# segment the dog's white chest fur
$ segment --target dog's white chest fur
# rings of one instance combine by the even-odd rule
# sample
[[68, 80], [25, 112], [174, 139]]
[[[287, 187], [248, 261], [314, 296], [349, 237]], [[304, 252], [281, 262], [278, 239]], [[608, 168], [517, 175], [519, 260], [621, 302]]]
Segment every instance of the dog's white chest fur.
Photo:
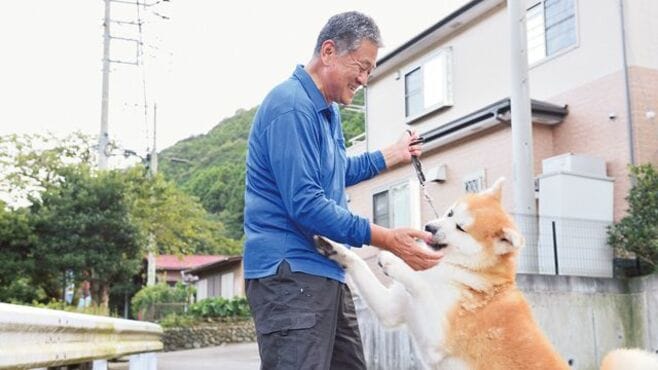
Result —
[[364, 261], [351, 251], [340, 245], [332, 243], [329, 255], [345, 267], [357, 287], [358, 292], [364, 299], [383, 325], [389, 327], [397, 327], [406, 325], [426, 366], [431, 369], [448, 369], [452, 370], [469, 369], [464, 362], [456, 358], [447, 357], [443, 350], [449, 325], [447, 319], [449, 312], [458, 305], [462, 296], [462, 282], [475, 279], [466, 273], [447, 264], [440, 264], [430, 269], [418, 272], [414, 271], [399, 258], [387, 252], [381, 252], [379, 259], [379, 263], [385, 273], [394, 280], [389, 288], [381, 284]]
[[[404, 321], [415, 341], [426, 365], [433, 369], [444, 369], [457, 370], [470, 368], [466, 363], [457, 358], [447, 356], [442, 350], [445, 346], [445, 340], [450, 327], [447, 319], [451, 311], [455, 310], [462, 300], [464, 283], [479, 286], [483, 283], [473, 276], [448, 264], [441, 264], [429, 270], [417, 272], [409, 270], [404, 284], [410, 283], [413, 288], [407, 289], [397, 280], [401, 276], [396, 274], [391, 290], [403, 290], [405, 294], [393, 295], [391, 299], [402, 299], [406, 301], [407, 309], [402, 311]], [[383, 260], [398, 258], [387, 253], [382, 255]], [[372, 289], [371, 284], [367, 280], [363, 286], [358, 289]], [[403, 263], [399, 259], [397, 263]]]

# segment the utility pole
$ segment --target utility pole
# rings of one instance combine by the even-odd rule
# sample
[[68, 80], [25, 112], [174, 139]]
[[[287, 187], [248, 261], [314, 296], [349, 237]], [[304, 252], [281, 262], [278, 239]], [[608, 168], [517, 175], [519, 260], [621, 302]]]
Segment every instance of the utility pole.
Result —
[[151, 159], [150, 168], [152, 176], [155, 177], [158, 171], [158, 161], [156, 145], [157, 113], [157, 105], [158, 104], [154, 103], [153, 122], [153, 146], [151, 154]]
[[[110, 63], [124, 64], [142, 66], [142, 77], [144, 101], [145, 122], [148, 121], [147, 111], [148, 109], [146, 89], [146, 81], [144, 69], [144, 54], [143, 50], [144, 44], [142, 36], [142, 20], [139, 9], [155, 6], [162, 1], [157, 1], [150, 3], [137, 1], [117, 0], [103, 0], [105, 8], [104, 21], [103, 25], [104, 29], [102, 94], [101, 117], [101, 127], [98, 146], [98, 167], [102, 170], [108, 168], [108, 158], [111, 154], [109, 146], [109, 131], [108, 126]], [[134, 42], [137, 48], [137, 59], [133, 61], [112, 60], [110, 56], [110, 43], [113, 39], [126, 42]], [[137, 21], [111, 20], [110, 11], [112, 2], [125, 5], [137, 6]], [[154, 251], [157, 247], [154, 234], [150, 233], [148, 237], [147, 276], [147, 286], [154, 285], [156, 268]], [[132, 26], [137, 26], [139, 39], [111, 36], [110, 27], [111, 22]], [[155, 131], [157, 107], [154, 104], [154, 118], [153, 149], [147, 154], [150, 173], [153, 179], [157, 174], [157, 155]], [[166, 21], [170, 18], [153, 11], [154, 15]], [[162, 0], [167, 2], [170, 0]]]
[[511, 120], [512, 136], [514, 212], [519, 215], [536, 215], [536, 210], [534, 190], [534, 171], [531, 103], [529, 95], [529, 86], [527, 48], [527, 34], [525, 0], [508, 0], [507, 5], [509, 17], [510, 41]]
[[98, 167], [102, 170], [107, 169], [109, 137], [108, 128], [108, 116], [109, 94], [110, 53], [110, 0], [104, 0], [105, 9], [103, 26], [104, 30], [103, 63], [102, 92], [101, 119], [101, 127], [98, 146]]
[[[108, 158], [111, 154], [109, 144], [109, 124], [108, 120], [109, 110], [109, 99], [110, 67], [111, 63], [138, 66], [142, 66], [142, 77], [144, 89], [144, 98], [145, 120], [147, 120], [146, 113], [148, 107], [146, 99], [146, 84], [144, 74], [144, 55], [143, 50], [144, 44], [142, 38], [142, 19], [139, 11], [140, 7], [145, 8], [155, 6], [161, 2], [146, 3], [138, 1], [114, 0], [103, 0], [105, 9], [103, 26], [104, 30], [103, 43], [103, 65], [101, 119], [101, 127], [98, 145], [98, 167], [101, 169], [107, 169], [108, 165]], [[110, 50], [110, 44], [112, 40], [134, 43], [137, 49], [137, 59], [133, 61], [111, 59]], [[116, 3], [125, 6], [137, 6], [137, 21], [115, 20], [111, 19], [111, 3]], [[124, 37], [116, 37], [112, 36], [110, 28], [111, 23], [116, 23], [121, 25], [136, 26], [138, 30], [139, 39]], [[163, 19], [169, 19], [169, 18], [154, 12], [152, 13]]]
[[[156, 250], [157, 246], [154, 234], [150, 232], [148, 240], [147, 269], [147, 286], [153, 286], [156, 282], [156, 263], [154, 251]], [[154, 112], [153, 135], [153, 147], [149, 157], [149, 169], [152, 181], [154, 180], [157, 174], [158, 168], [156, 141], [157, 113], [157, 104], [154, 104]]]

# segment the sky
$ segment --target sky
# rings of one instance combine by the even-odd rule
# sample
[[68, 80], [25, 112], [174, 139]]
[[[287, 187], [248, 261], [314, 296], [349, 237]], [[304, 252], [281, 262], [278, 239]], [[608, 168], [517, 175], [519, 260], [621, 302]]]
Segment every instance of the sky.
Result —
[[[290, 76], [296, 64], [306, 64], [310, 59], [318, 32], [332, 14], [355, 9], [372, 16], [379, 26], [385, 46], [378, 52], [381, 57], [432, 25], [466, 1], [462, 0], [415, 1], [335, 0], [322, 2], [285, 0], [263, 1], [169, 0], [147, 8], [140, 7], [139, 16], [143, 21], [141, 36], [145, 46], [141, 66], [112, 63], [111, 68], [109, 94], [109, 134], [121, 147], [143, 154], [153, 146], [153, 127], [155, 122], [157, 149], [161, 150], [191, 136], [206, 133], [223, 119], [231, 116], [239, 109], [248, 109], [257, 106], [271, 88]], [[104, 2], [100, 0], [31, 0], [1, 2], [0, 14], [0, 135], [50, 132], [62, 136], [77, 130], [96, 136], [100, 131], [101, 106]], [[132, 62], [138, 59], [135, 42], [116, 39], [111, 42], [111, 59]], [[122, 21], [137, 21], [137, 6], [113, 2], [111, 6], [112, 19]], [[140, 38], [137, 26], [111, 23], [113, 37]]]

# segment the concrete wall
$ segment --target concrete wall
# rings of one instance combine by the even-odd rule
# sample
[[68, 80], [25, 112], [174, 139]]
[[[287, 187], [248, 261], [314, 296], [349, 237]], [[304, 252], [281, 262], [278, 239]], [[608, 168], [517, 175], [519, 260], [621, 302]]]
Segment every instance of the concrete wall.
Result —
[[658, 351], [658, 289], [658, 275], [621, 281], [614, 279], [535, 275], [518, 275], [517, 283], [530, 303], [537, 321], [562, 356], [567, 360], [573, 360], [574, 368], [584, 370], [597, 369], [603, 356], [612, 349], [623, 347], [638, 347], [654, 352]]
[[[636, 347], [658, 353], [658, 275], [631, 279], [626, 281], [603, 278], [585, 278], [519, 274], [516, 281], [529, 302], [536, 320], [566, 362], [571, 360], [573, 369], [586, 370], [599, 369], [600, 361], [607, 352], [615, 348], [626, 347]], [[357, 300], [358, 314], [369, 368], [385, 370], [391, 369], [420, 369], [414, 347], [406, 330], [384, 330], [361, 301]]]

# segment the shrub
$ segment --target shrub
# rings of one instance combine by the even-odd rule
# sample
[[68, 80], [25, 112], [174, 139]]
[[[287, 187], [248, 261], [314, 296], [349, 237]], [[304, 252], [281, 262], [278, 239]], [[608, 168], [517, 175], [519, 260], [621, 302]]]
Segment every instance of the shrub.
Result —
[[631, 177], [633, 181], [633, 185], [626, 199], [629, 205], [628, 215], [612, 226], [608, 232], [608, 243], [619, 252], [629, 252], [635, 255], [644, 266], [648, 266], [645, 272], [650, 273], [656, 270], [658, 263], [658, 175], [651, 164], [630, 166]]
[[180, 327], [187, 327], [191, 326], [197, 322], [197, 320], [195, 317], [187, 315], [181, 315], [174, 313], [168, 315], [163, 318], [158, 322], [163, 328]]
[[246, 298], [241, 298], [227, 299], [220, 297], [214, 297], [202, 300], [190, 306], [189, 313], [194, 316], [202, 318], [239, 317], [246, 317], [250, 316], [250, 310]]
[[171, 287], [163, 283], [142, 288], [131, 300], [132, 312], [135, 317], [141, 318], [145, 311], [158, 304], [179, 303], [187, 303], [194, 292], [194, 288], [183, 284], [179, 282], [175, 287]]

